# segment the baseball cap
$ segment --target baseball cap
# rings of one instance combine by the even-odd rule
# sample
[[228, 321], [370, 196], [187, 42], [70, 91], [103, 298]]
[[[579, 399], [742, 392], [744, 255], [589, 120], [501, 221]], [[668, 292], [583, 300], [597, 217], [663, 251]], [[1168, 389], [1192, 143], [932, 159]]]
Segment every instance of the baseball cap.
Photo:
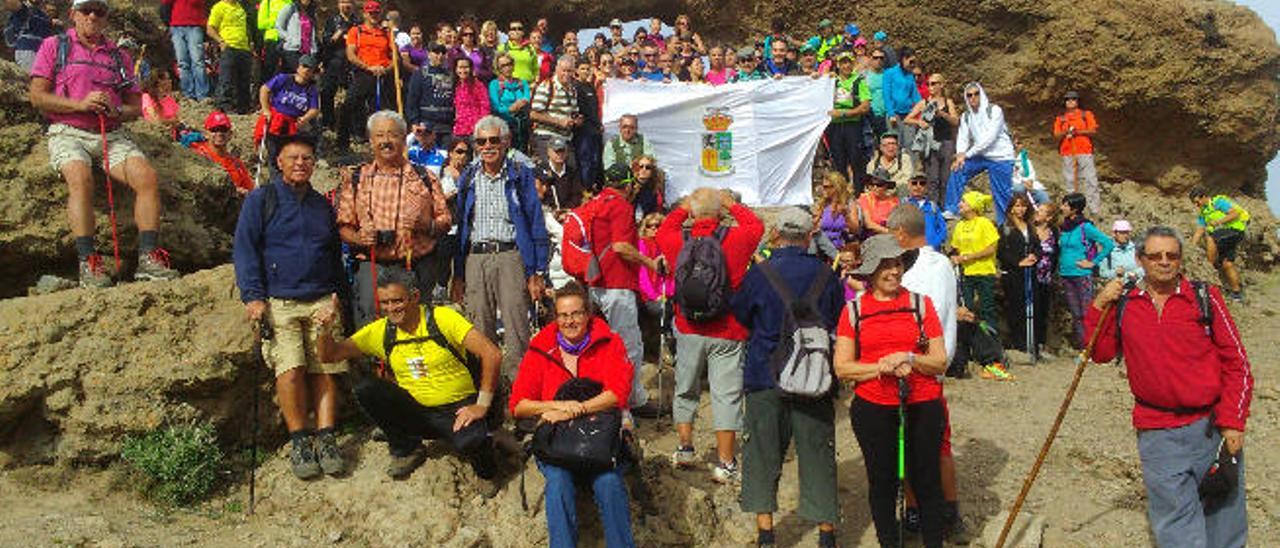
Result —
[[855, 58], [854, 54], [849, 51], [842, 51], [836, 54], [835, 59], [838, 63], [845, 60], [854, 60]]
[[824, 18], [817, 24], [818, 28], [828, 28], [833, 26], [833, 22], [829, 19]]
[[615, 18], [610, 21], [609, 26], [612, 27], [623, 27], [623, 23], [619, 18]]
[[213, 130], [217, 128], [225, 128], [229, 129], [232, 127], [232, 123], [227, 114], [219, 110], [214, 110], [205, 118], [204, 126], [206, 130]]
[[1122, 219], [1118, 219], [1113, 223], [1112, 228], [1113, 232], [1132, 232], [1133, 228], [1129, 221]]
[[782, 210], [778, 215], [776, 219], [776, 230], [781, 234], [787, 236], [803, 236], [808, 234], [813, 228], [813, 220], [810, 212], [802, 207], [789, 207]]
[[854, 43], [854, 47], [864, 47], [867, 45], [867, 41], [864, 37], [859, 37], [855, 39]]
[[300, 57], [298, 61], [298, 66], [305, 66], [309, 68], [316, 68], [318, 65], [318, 61], [315, 56], [309, 54], [305, 54]]
[[873, 38], [874, 40], [883, 42], [883, 41], [887, 40], [888, 36], [886, 32], [881, 30], [874, 33]]
[[382, 7], [380, 3], [374, 0], [369, 0], [364, 3], [363, 8], [364, 13], [377, 13], [382, 11]]
[[845, 25], [844, 30], [845, 34], [852, 36], [857, 36], [861, 33], [859, 28], [856, 24], [850, 23]]
[[748, 46], [737, 49], [736, 56], [739, 59], [753, 59], [755, 56], [755, 48]]
[[554, 137], [549, 141], [548, 146], [549, 149], [560, 150], [566, 149], [568, 145], [566, 141], [562, 138], [558, 137]]
[[1079, 100], [1080, 96], [1079, 92], [1074, 90], [1068, 90], [1064, 95], [1064, 99], [1074, 99]]
[[814, 45], [806, 43], [799, 48], [799, 54], [816, 54], [817, 49]]
[[73, 0], [71, 7], [72, 10], [78, 9], [83, 6], [91, 4], [97, 4], [109, 8], [108, 4], [106, 0]]
[[633, 175], [631, 169], [626, 164], [618, 162], [606, 168], [604, 175], [605, 181], [612, 186], [621, 186], [624, 184], [628, 184], [633, 181]]

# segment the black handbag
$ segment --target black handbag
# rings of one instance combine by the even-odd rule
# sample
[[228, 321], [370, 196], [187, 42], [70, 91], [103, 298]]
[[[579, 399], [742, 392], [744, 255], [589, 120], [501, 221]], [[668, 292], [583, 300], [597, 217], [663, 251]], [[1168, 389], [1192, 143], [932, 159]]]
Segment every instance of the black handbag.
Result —
[[[617, 467], [622, 451], [621, 427], [622, 421], [621, 412], [616, 407], [606, 410], [555, 423], [540, 423], [534, 432], [532, 446], [533, 453], [540, 461], [577, 473], [599, 473]], [[595, 380], [577, 378], [565, 383], [557, 392], [557, 400], [569, 400], [584, 401], [603, 391], [603, 386]]]

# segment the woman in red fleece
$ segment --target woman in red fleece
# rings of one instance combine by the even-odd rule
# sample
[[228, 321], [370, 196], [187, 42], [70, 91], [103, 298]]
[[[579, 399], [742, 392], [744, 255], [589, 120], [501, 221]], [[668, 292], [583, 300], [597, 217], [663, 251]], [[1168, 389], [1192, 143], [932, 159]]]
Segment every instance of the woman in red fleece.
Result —
[[[592, 309], [585, 289], [574, 280], [555, 292], [555, 320], [532, 338], [528, 351], [520, 364], [509, 400], [512, 416], [517, 419], [536, 418], [548, 422], [557, 422], [615, 407], [625, 409], [632, 384], [633, 369], [622, 341]], [[631, 530], [628, 495], [619, 468], [588, 477], [538, 460], [537, 464], [545, 479], [545, 507], [550, 547], [576, 547], [578, 535], [576, 528], [575, 483], [588, 483], [592, 486], [609, 548], [635, 546]], [[561, 386], [572, 378], [585, 378], [600, 382], [604, 388], [600, 394], [586, 401], [557, 401], [554, 396]]]

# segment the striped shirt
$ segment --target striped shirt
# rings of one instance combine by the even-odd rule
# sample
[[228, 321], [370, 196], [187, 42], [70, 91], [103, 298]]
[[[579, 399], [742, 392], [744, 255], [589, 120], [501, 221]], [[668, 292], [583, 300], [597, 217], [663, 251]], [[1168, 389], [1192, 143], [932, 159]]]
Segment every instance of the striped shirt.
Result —
[[[337, 219], [338, 225], [360, 230], [386, 231], [395, 230], [399, 236], [406, 234], [412, 234], [412, 254], [417, 259], [434, 249], [437, 235], [446, 234], [453, 222], [446, 205], [439, 180], [428, 172], [430, 191], [412, 166], [406, 162], [397, 169], [393, 166], [384, 167], [373, 164], [360, 166], [360, 181], [357, 189], [353, 189], [351, 174], [344, 175], [339, 191]], [[404, 259], [404, 250], [397, 245], [393, 248], [378, 248], [378, 260]]]
[[[569, 118], [578, 112], [577, 98], [574, 88], [570, 86], [565, 86], [555, 79], [551, 79], [537, 84], [532, 101], [532, 111], [545, 113], [551, 116]], [[534, 128], [534, 134], [542, 136], [556, 136], [568, 139], [572, 138], [572, 130], [540, 123], [535, 123]]]
[[515, 243], [515, 227], [510, 217], [505, 194], [505, 178], [509, 165], [505, 162], [497, 175], [490, 175], [481, 167], [477, 169], [474, 178], [475, 207], [473, 215], [473, 229], [471, 233], [471, 243], [489, 242], [494, 243]]

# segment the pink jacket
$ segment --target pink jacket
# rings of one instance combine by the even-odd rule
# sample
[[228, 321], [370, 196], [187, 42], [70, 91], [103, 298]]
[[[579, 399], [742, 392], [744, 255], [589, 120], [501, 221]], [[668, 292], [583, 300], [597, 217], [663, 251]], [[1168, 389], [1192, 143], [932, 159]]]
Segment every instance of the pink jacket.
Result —
[[490, 101], [487, 87], [480, 79], [473, 78], [468, 82], [458, 82], [455, 88], [454, 98], [455, 112], [455, 121], [453, 129], [453, 134], [461, 136], [470, 136], [479, 120], [490, 113]]
[[[639, 270], [639, 283], [640, 293], [645, 302], [655, 301], [663, 297], [670, 297], [674, 295], [674, 280], [672, 276], [661, 277], [655, 272], [642, 265]], [[638, 248], [641, 254], [650, 258], [658, 257], [661, 253], [656, 243], [652, 238], [646, 239], [641, 238], [638, 243]]]

